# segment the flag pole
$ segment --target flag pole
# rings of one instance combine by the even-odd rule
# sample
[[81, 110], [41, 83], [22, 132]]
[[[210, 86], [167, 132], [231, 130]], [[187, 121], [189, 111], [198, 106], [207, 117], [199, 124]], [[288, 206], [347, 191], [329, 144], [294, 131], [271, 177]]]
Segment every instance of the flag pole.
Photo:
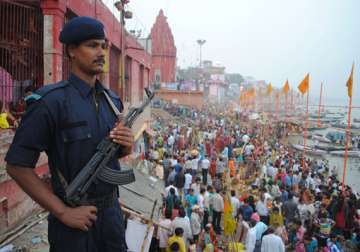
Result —
[[286, 93], [285, 98], [285, 122], [289, 121], [288, 120], [288, 116], [287, 118], [288, 112], [288, 93]]
[[305, 167], [305, 161], [306, 157], [305, 159], [306, 151], [306, 143], [309, 123], [308, 119], [309, 115], [309, 90], [307, 90], [306, 107], [306, 118], [304, 134], [304, 143], [303, 156], [303, 160], [302, 164], [303, 168], [302, 170], [304, 171]]
[[320, 98], [319, 101], [318, 117], [318, 120], [317, 125], [319, 129], [321, 125], [320, 121], [321, 109], [322, 100], [323, 86], [323, 82], [321, 82]]
[[344, 166], [342, 182], [342, 192], [344, 192], [345, 188], [346, 169], [348, 156], [348, 147], [350, 139], [351, 118], [352, 102], [352, 95], [353, 79], [354, 67], [354, 63], [353, 63], [350, 76], [346, 84], [349, 98], [348, 115], [348, 123], [346, 133], [345, 153], [344, 160]]
[[279, 116], [280, 112], [280, 97], [279, 93], [277, 93], [276, 98], [276, 111], [278, 119], [280, 118], [280, 114]]
[[345, 188], [345, 183], [347, 162], [348, 156], [348, 148], [350, 137], [351, 118], [352, 102], [352, 97], [351, 95], [349, 100], [348, 117], [348, 123], [346, 133], [345, 151], [344, 161], [344, 165], [342, 181], [342, 192], [344, 192]]

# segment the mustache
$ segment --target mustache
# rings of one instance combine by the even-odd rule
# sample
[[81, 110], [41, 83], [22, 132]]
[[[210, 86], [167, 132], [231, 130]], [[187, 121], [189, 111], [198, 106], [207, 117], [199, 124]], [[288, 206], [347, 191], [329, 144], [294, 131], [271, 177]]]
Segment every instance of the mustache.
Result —
[[103, 58], [101, 58], [96, 60], [92, 63], [101, 63], [105, 64], [105, 59]]

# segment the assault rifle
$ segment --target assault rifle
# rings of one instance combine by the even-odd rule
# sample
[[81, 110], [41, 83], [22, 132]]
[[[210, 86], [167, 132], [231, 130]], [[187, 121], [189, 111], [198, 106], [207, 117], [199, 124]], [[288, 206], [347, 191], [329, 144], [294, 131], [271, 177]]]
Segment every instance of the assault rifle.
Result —
[[[76, 207], [85, 204], [87, 201], [87, 189], [98, 179], [104, 182], [115, 185], [122, 185], [131, 183], [135, 181], [135, 177], [132, 169], [121, 171], [115, 170], [106, 166], [119, 152], [122, 147], [107, 137], [98, 144], [98, 145], [95, 153], [85, 166], [68, 186], [65, 186], [65, 202], [71, 206]], [[131, 128], [134, 122], [138, 117], [150, 103], [155, 94], [145, 87], [145, 90], [147, 97], [140, 107], [130, 109], [128, 113], [123, 120], [124, 126]], [[110, 106], [116, 115], [119, 117], [120, 113], [110, 99], [105, 91], [104, 94]]]

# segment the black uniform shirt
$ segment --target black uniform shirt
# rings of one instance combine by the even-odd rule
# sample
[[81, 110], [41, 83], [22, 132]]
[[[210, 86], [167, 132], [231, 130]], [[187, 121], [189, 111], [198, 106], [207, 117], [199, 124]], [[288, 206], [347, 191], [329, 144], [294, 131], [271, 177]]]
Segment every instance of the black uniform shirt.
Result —
[[[7, 163], [18, 166], [34, 168], [38, 160], [40, 152], [45, 151], [48, 156], [48, 160], [50, 171], [52, 175], [52, 184], [54, 192], [60, 197], [63, 197], [63, 188], [60, 182], [55, 169], [57, 169], [61, 172], [68, 183], [72, 181], [81, 169], [90, 159], [95, 152], [99, 142], [108, 135], [110, 130], [114, 127], [117, 119], [102, 92], [104, 89], [121, 112], [122, 104], [120, 99], [116, 94], [109, 90], [105, 90], [100, 82], [96, 81], [95, 88], [92, 88], [72, 73], [68, 81], [45, 86], [34, 92], [38, 95], [38, 100], [29, 106], [16, 132], [13, 142], [10, 147], [5, 159]], [[89, 192], [89, 197], [97, 197], [109, 194], [116, 188], [112, 185], [99, 181], [98, 183], [91, 186]], [[120, 170], [119, 160], [115, 159], [109, 162], [108, 166], [113, 169]]]

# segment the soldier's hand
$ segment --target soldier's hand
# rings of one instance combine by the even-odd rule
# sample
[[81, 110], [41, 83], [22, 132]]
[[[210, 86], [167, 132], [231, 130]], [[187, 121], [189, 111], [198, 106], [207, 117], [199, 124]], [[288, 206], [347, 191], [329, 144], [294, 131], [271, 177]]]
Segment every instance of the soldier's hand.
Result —
[[74, 208], [66, 207], [63, 213], [62, 214], [59, 218], [61, 222], [62, 222], [66, 225], [72, 228], [79, 229], [84, 231], [88, 231], [89, 229], [97, 219], [96, 212], [97, 214], [97, 208], [93, 206], [82, 206]]
[[119, 122], [110, 132], [110, 137], [114, 142], [123, 146], [124, 148], [125, 149], [121, 152], [126, 155], [127, 155], [131, 153], [133, 145], [134, 145], [134, 137], [132, 132], [131, 129], [124, 126], [123, 123]]

